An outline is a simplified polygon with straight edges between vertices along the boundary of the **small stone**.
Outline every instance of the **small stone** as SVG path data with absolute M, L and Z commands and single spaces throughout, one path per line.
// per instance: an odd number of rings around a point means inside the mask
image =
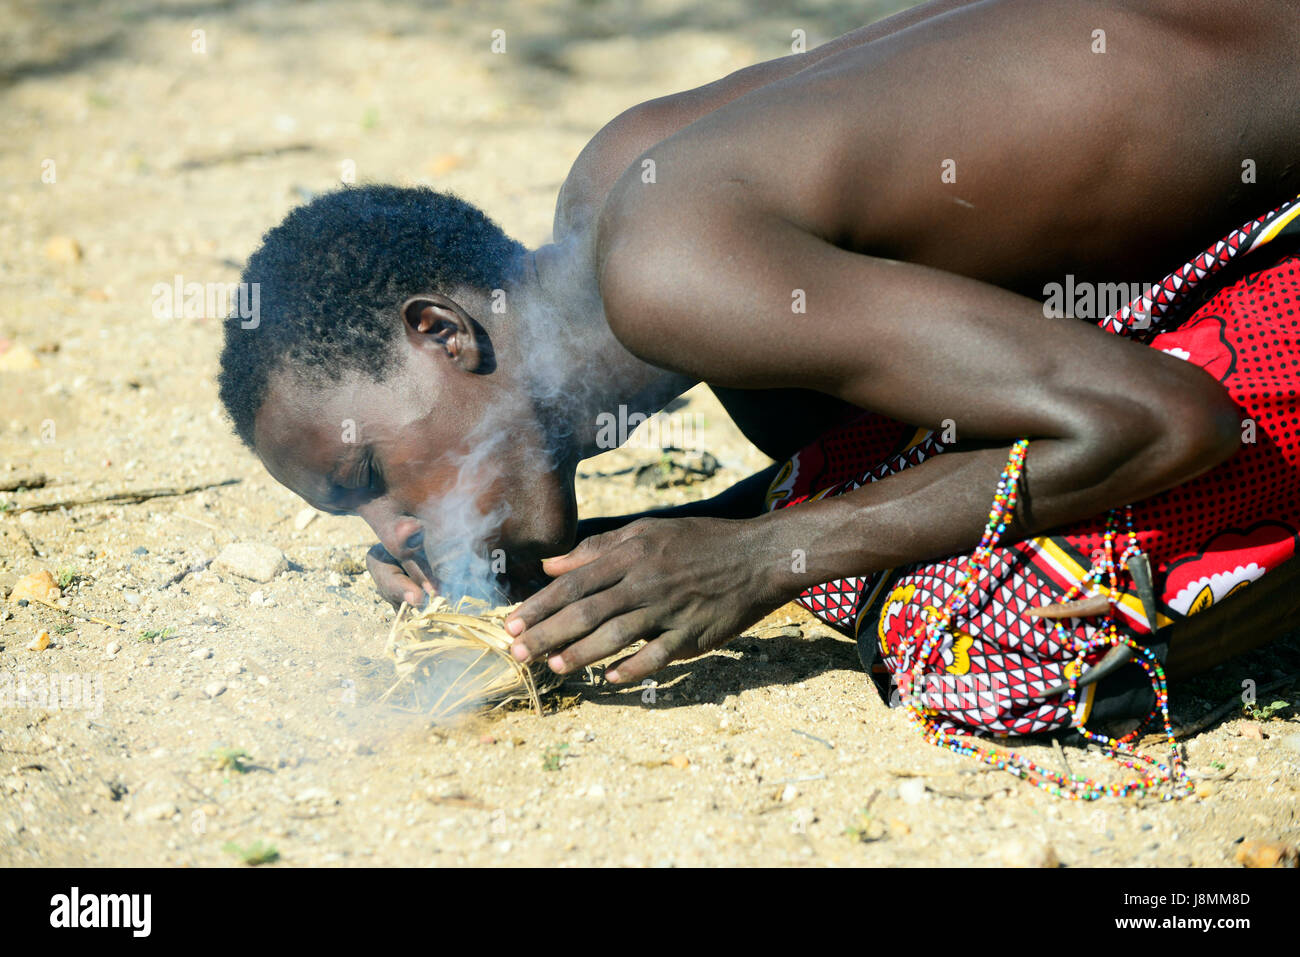
M 1254 740 L 1264 740 L 1264 736 L 1262 728 L 1257 722 L 1243 722 L 1240 726 L 1239 730 L 1242 737 Z
M 309 787 L 298 793 L 294 799 L 295 803 L 322 803 L 333 804 L 334 800 L 331 794 L 325 789 L 321 787 Z
M 1298 866 L 1298 855 L 1296 847 L 1274 841 L 1250 840 L 1241 844 L 1235 855 L 1236 862 L 1248 868 L 1294 868 Z
M 115 641 L 112 641 L 107 644 L 105 648 L 105 654 L 110 657 L 116 656 L 121 650 L 121 644 Z
M 80 262 L 83 257 L 82 248 L 77 240 L 69 236 L 63 235 L 56 235 L 47 240 L 44 249 L 45 258 L 52 262 L 60 264 L 69 265 Z
M 1216 793 L 1217 789 L 1213 783 L 1207 782 L 1202 782 L 1196 785 L 1195 794 L 1202 799 L 1211 797 Z
M 46 570 L 41 570 L 22 577 L 14 584 L 9 597 L 9 602 L 16 603 L 25 599 L 30 601 L 45 602 L 52 602 L 61 597 L 61 591 L 50 572 Z
M 40 361 L 32 350 L 23 344 L 0 342 L 0 371 L 9 372 L 21 372 L 32 371 L 40 367 Z
M 1054 850 L 1050 845 L 1035 842 L 1011 841 L 1001 847 L 999 855 L 1004 865 L 1008 867 L 1033 868 L 1057 868 L 1061 864 Z
M 756 764 L 757 758 L 752 751 L 746 751 L 740 756 L 739 761 L 742 766 L 748 768 L 753 768 Z
M 590 786 L 587 790 L 587 796 L 593 799 L 599 800 L 604 799 L 606 795 L 606 791 L 602 784 L 597 783 Z
M 227 686 L 224 682 L 218 681 L 214 681 L 204 686 L 203 692 L 209 699 L 214 699 L 222 694 L 227 690 Z
M 268 544 L 244 542 L 237 542 L 226 546 L 213 561 L 212 566 L 216 571 L 234 575 L 258 582 L 268 582 L 288 568 L 287 560 L 280 550 Z
M 293 527 L 298 531 L 304 531 L 315 519 L 319 513 L 316 509 L 310 508 L 305 508 L 297 513 L 293 522 Z
M 48 631 L 41 631 L 25 646 L 27 650 L 37 652 L 43 651 L 50 647 L 51 641 Z
M 245 670 L 244 666 L 241 663 L 235 662 L 227 666 L 224 673 L 229 677 L 233 677 L 242 674 Z
M 794 801 L 799 795 L 799 790 L 792 784 L 787 784 L 780 794 L 780 802 L 787 803 Z
M 190 657 L 199 660 L 205 660 L 213 657 L 213 650 L 210 648 L 203 647 L 205 648 L 200 648 L 190 653 Z
M 138 818 L 143 821 L 157 821 L 168 820 L 178 813 L 180 809 L 173 803 L 165 802 L 152 805 L 142 811 Z
M 899 797 L 905 804 L 912 805 L 918 804 L 925 800 L 927 793 L 927 787 L 921 779 L 909 778 L 901 782 L 898 786 Z
M 680 770 L 684 770 L 690 766 L 690 760 L 685 754 L 675 754 L 667 760 L 669 765 Z

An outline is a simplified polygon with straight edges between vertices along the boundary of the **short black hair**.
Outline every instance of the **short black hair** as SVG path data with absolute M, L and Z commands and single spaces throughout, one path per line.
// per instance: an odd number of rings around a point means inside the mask
M 242 273 L 242 284 L 258 283 L 257 320 L 235 314 L 225 320 L 218 392 L 240 438 L 252 449 L 255 417 L 265 399 L 270 375 L 283 366 L 311 382 L 325 383 L 355 370 L 380 381 L 394 359 L 398 330 L 395 311 L 409 296 L 432 292 L 447 294 L 458 288 L 497 289 L 513 278 L 526 250 L 477 207 L 451 194 L 422 187 L 369 185 L 344 188 L 318 197 L 289 213 L 282 223 L 268 231 Z

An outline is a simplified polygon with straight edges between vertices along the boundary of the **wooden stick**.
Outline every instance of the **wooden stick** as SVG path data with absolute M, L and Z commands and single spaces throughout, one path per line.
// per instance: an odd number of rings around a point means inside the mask
M 185 487 L 166 487 L 82 498 L 78 498 L 21 506 L 13 509 L 9 512 L 14 515 L 30 512 L 36 513 L 54 511 L 59 509 L 98 504 L 139 504 L 153 499 L 191 494 L 196 492 L 238 484 L 243 480 L 238 478 L 230 478 L 223 481 Z
M 70 609 L 63 608 L 45 599 L 34 596 L 29 596 L 28 600 L 33 601 L 67 615 L 74 616 L 95 623 L 118 629 L 123 631 L 123 626 L 119 624 L 95 617 Z

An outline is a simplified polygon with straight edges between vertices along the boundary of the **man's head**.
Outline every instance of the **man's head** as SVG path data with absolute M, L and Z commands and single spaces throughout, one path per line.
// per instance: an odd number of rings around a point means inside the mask
M 260 313 L 252 323 L 233 316 L 226 324 L 219 393 L 242 440 L 257 453 L 274 477 L 317 507 L 363 516 L 392 555 L 406 561 L 439 547 L 447 536 L 466 533 L 465 510 L 501 519 L 501 529 L 485 529 L 492 543 L 527 557 L 566 546 L 573 522 L 572 487 L 548 460 L 546 437 L 518 366 L 514 333 L 489 308 L 493 292 L 520 280 L 527 252 L 478 209 L 452 196 L 421 188 L 373 186 L 342 189 L 296 209 L 264 237 L 263 245 L 249 260 L 241 281 L 259 284 Z

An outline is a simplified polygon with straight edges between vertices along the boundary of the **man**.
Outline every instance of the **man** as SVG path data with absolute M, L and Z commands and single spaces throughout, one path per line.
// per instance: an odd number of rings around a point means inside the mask
M 1017 510 L 982 597 L 1001 611 L 963 621 L 940 650 L 951 674 L 975 662 L 1016 699 L 991 718 L 949 710 L 955 723 L 1020 733 L 1069 723 L 1057 686 L 1080 641 L 1095 634 L 1094 607 L 1057 610 L 1068 634 L 1027 612 L 1066 597 L 1106 538 L 1102 515 L 1136 501 L 1134 540 L 1149 554 L 1156 582 L 1126 581 L 1109 609 L 1183 671 L 1204 667 L 1277 633 L 1291 605 L 1233 598 L 1239 629 L 1182 641 L 1173 634 L 1243 581 L 1283 582 L 1300 524 L 1296 477 L 1300 327 L 1287 233 L 1300 183 L 1300 71 L 1293 66 L 1300 14 L 1286 2 L 1082 2 L 1078 0 L 943 0 L 846 35 L 811 52 L 757 65 L 695 90 L 643 103 L 607 124 L 581 153 L 558 197 L 553 242 L 529 253 L 468 204 L 427 191 L 374 187 L 336 192 L 290 214 L 250 260 L 243 280 L 261 283 L 262 320 L 255 330 L 228 323 L 221 392 L 238 431 L 276 478 L 319 508 L 362 515 L 381 539 L 370 566 L 381 592 L 394 601 L 490 579 L 503 553 L 512 585 L 534 593 L 512 617 L 516 654 L 567 672 L 648 642 L 605 673 L 611 681 L 637 681 L 671 661 L 713 648 L 798 595 L 831 624 L 857 631 L 865 660 L 899 668 L 907 635 L 954 591 L 962 557 L 975 548 L 1012 442 L 1030 438 Z M 712 500 L 628 524 L 593 523 L 576 549 L 575 466 L 595 449 L 596 415 L 622 405 L 649 414 L 698 382 L 708 382 L 747 437 L 780 464 Z M 1038 296 L 1059 283 L 1086 287 L 1168 284 L 1118 312 L 1049 320 Z M 1110 715 L 1145 710 L 1151 694 L 1118 675 L 1106 679 Z M 1186 258 L 1232 241 L 1231 252 L 1197 265 Z M 1243 446 L 1245 419 L 1260 433 Z

